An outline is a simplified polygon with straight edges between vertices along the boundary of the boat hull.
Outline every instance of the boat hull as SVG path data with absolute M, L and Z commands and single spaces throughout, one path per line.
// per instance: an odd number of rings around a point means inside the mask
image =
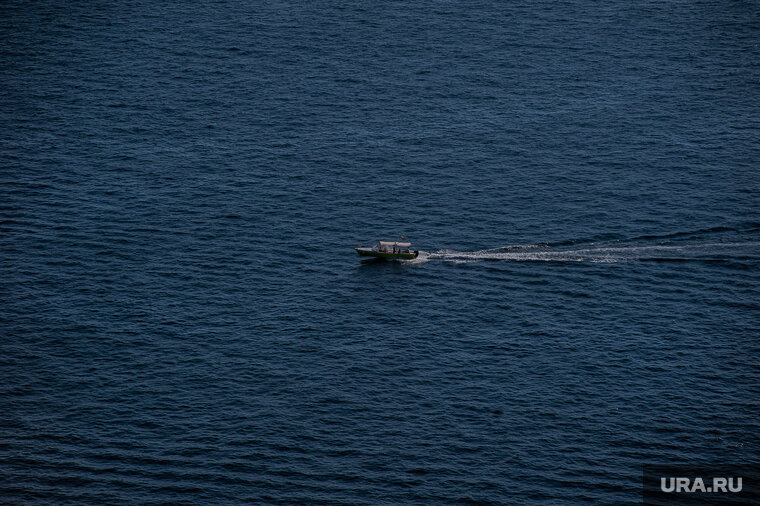
M 394 253 L 392 252 L 383 252 L 375 250 L 372 248 L 356 248 L 357 253 L 361 256 L 365 256 L 370 257 L 386 259 L 413 259 L 417 257 L 419 253 L 419 250 L 410 251 L 409 253 L 401 252 Z

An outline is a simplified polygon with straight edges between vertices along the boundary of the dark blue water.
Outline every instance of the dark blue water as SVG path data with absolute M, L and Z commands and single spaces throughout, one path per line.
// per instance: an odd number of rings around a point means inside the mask
M 0 94 L 2 301 L 0 308 L 0 501 L 11 503 L 264 502 L 346 504 L 639 502 L 642 463 L 760 462 L 760 8 L 756 2 L 309 2 L 134 2 L 4 2 L 0 16 Z M 415 262 L 361 263 L 353 246 L 403 235 L 423 251 Z

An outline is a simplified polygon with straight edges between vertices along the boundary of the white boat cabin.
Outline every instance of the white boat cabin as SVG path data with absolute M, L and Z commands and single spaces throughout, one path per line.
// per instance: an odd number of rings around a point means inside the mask
M 410 253 L 411 242 L 384 241 L 379 241 L 375 249 L 380 252 L 389 253 Z

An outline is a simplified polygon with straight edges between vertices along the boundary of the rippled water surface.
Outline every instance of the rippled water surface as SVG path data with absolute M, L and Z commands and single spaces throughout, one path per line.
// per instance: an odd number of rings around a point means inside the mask
M 0 501 L 12 503 L 276 502 L 341 504 L 637 502 L 643 463 L 760 462 L 760 312 L 760 178 L 760 9 L 755 2 L 310 2 L 135 2 L 5 2 L 0 17 L 0 114 L 2 297 L 0 308 Z M 422 251 L 414 262 L 361 262 L 353 246 L 404 234 Z

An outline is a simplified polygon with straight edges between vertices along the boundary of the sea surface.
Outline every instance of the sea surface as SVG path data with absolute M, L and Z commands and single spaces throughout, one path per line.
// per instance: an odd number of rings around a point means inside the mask
M 640 502 L 643 463 L 760 463 L 760 5 L 753 1 L 592 1 L 152 2 L 30 2 L 3 1 L 0 17 L 0 502 L 11 504 L 275 503 L 350 504 L 555 504 Z M 414 262 L 362 262 L 352 248 L 404 236 L 422 251 Z

